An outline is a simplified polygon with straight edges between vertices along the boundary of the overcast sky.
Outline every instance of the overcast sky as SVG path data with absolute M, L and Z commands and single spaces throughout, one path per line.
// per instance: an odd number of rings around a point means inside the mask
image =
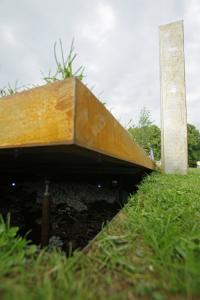
M 152 118 L 156 124 L 160 125 L 160 98 L 159 75 L 159 46 L 158 29 L 160 25 L 183 19 L 185 26 L 185 44 L 186 80 L 188 115 L 188 122 L 194 124 L 200 128 L 200 0 L 72 0 L 0 0 L 0 87 L 6 86 L 8 82 L 13 85 L 17 79 L 20 85 L 37 84 L 42 84 L 42 73 L 47 74 L 49 69 L 56 70 L 53 55 L 53 46 L 55 41 L 61 38 L 67 53 L 73 37 L 75 38 L 75 45 L 78 56 L 76 62 L 77 66 L 82 64 L 86 67 L 85 72 L 86 76 L 84 81 L 103 102 L 105 102 L 114 115 L 125 125 L 132 119 L 133 123 L 137 123 L 139 112 L 144 106 L 151 111 Z

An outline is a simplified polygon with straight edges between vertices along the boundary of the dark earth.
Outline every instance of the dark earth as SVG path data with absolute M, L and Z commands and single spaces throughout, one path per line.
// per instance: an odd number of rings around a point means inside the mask
M 66 252 L 84 248 L 96 235 L 101 229 L 104 223 L 111 220 L 122 207 L 127 200 L 128 196 L 128 191 L 123 190 L 119 187 L 118 182 L 114 180 L 107 186 L 101 183 L 85 183 L 65 181 L 66 182 L 54 182 L 49 184 L 49 220 L 50 224 L 49 233 L 49 248 L 59 248 Z M 35 244 L 40 245 L 41 241 L 42 207 L 42 202 L 44 198 L 45 182 L 19 182 L 11 181 L 3 184 L 0 188 L 1 195 L 0 206 L 0 212 L 5 219 L 8 213 L 11 215 L 11 225 L 19 227 L 19 234 L 25 236 Z

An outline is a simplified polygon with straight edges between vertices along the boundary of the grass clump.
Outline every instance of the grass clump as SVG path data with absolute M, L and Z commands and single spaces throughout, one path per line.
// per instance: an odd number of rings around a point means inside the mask
M 68 53 L 65 54 L 63 48 L 62 41 L 63 40 L 59 39 L 59 53 L 57 47 L 57 42 L 54 43 L 54 58 L 56 66 L 56 70 L 54 74 L 53 75 L 51 71 L 49 71 L 48 75 L 43 75 L 43 80 L 47 83 L 52 83 L 59 80 L 63 80 L 71 77 L 75 77 L 79 79 L 79 80 L 83 80 L 85 67 L 81 66 L 76 69 L 74 69 L 74 63 L 77 56 L 77 53 L 75 52 L 74 39 L 72 40 L 70 48 Z M 20 87 L 19 88 L 18 83 L 17 80 L 14 86 L 11 86 L 10 82 L 8 85 L 2 88 L 0 88 L 0 98 L 2 97 L 9 96 L 24 90 L 28 90 L 29 89 L 38 86 L 36 85 L 28 85 Z
M 30 246 L 28 241 L 25 239 L 19 236 L 17 236 L 18 228 L 16 227 L 10 227 L 10 216 L 8 216 L 7 221 L 4 221 L 2 217 L 0 215 L 0 276 L 2 276 L 12 273 L 19 273 L 24 270 L 23 269 L 25 261 L 36 253 L 36 248 L 34 245 Z
M 3 97 L 10 95 L 12 95 L 18 92 L 21 89 L 18 86 L 18 82 L 16 81 L 14 86 L 11 86 L 11 85 L 9 82 L 8 85 L 3 87 L 4 88 L 0 88 L 0 98 Z
M 115 218 L 111 223 L 107 224 L 94 243 L 90 246 L 88 251 L 76 252 L 72 256 L 67 258 L 64 254 L 56 251 L 50 252 L 44 250 L 35 255 L 35 253 L 30 257 L 27 251 L 27 245 L 24 241 L 22 260 L 20 257 L 9 268 L 0 266 L 0 271 L 7 268 L 7 272 L 0 272 L 0 293 L 3 299 L 78 299 L 83 300 L 88 299 L 152 299 L 156 300 L 173 299 L 199 299 L 200 293 L 200 195 L 199 189 L 200 177 L 200 171 L 195 171 L 186 176 L 153 174 L 147 177 L 140 186 L 137 194 L 130 197 L 129 202 Z M 14 238 L 14 232 L 13 237 L 6 240 L 7 245 L 3 251 L 5 256 L 9 250 Z M 3 264 L 3 258 L 0 258 L 0 264 Z
M 43 79 L 44 79 L 46 83 L 51 83 L 59 80 L 63 80 L 71 77 L 75 77 L 79 79 L 80 80 L 82 80 L 84 76 L 84 71 L 85 67 L 81 66 L 75 70 L 74 69 L 74 62 L 77 56 L 77 54 L 75 51 L 74 42 L 74 38 L 72 41 L 70 49 L 68 54 L 66 56 L 64 53 L 63 47 L 61 38 L 60 40 L 59 38 L 60 53 L 58 56 L 57 49 L 57 44 L 55 41 L 54 46 L 54 58 L 56 65 L 56 71 L 54 75 L 52 75 L 50 70 L 48 76 L 44 76 Z

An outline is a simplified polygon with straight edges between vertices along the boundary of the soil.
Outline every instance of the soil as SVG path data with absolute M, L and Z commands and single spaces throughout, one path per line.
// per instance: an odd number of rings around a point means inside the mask
M 76 249 L 81 249 L 87 245 L 90 240 L 94 238 L 97 233 L 101 230 L 103 223 L 110 221 L 121 208 L 126 201 L 128 194 L 120 189 L 115 183 L 109 187 L 102 186 L 101 184 L 83 184 L 75 182 L 58 182 L 54 183 L 50 183 L 49 190 L 49 205 L 50 203 L 49 216 L 50 227 L 49 230 L 49 248 L 57 247 L 67 252 Z M 19 227 L 19 234 L 23 236 L 25 235 L 35 244 L 40 245 L 41 239 L 42 209 L 42 203 L 44 199 L 45 186 L 44 182 L 10 182 L 1 187 L 0 213 L 5 217 L 9 212 L 11 216 L 11 225 Z

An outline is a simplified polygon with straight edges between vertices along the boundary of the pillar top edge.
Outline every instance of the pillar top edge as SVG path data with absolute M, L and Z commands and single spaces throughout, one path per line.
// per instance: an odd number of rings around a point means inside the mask
M 166 28 L 167 27 L 173 26 L 176 25 L 182 25 L 183 27 L 184 23 L 184 20 L 179 20 L 177 21 L 165 24 L 160 25 L 159 28 L 161 30 Z

